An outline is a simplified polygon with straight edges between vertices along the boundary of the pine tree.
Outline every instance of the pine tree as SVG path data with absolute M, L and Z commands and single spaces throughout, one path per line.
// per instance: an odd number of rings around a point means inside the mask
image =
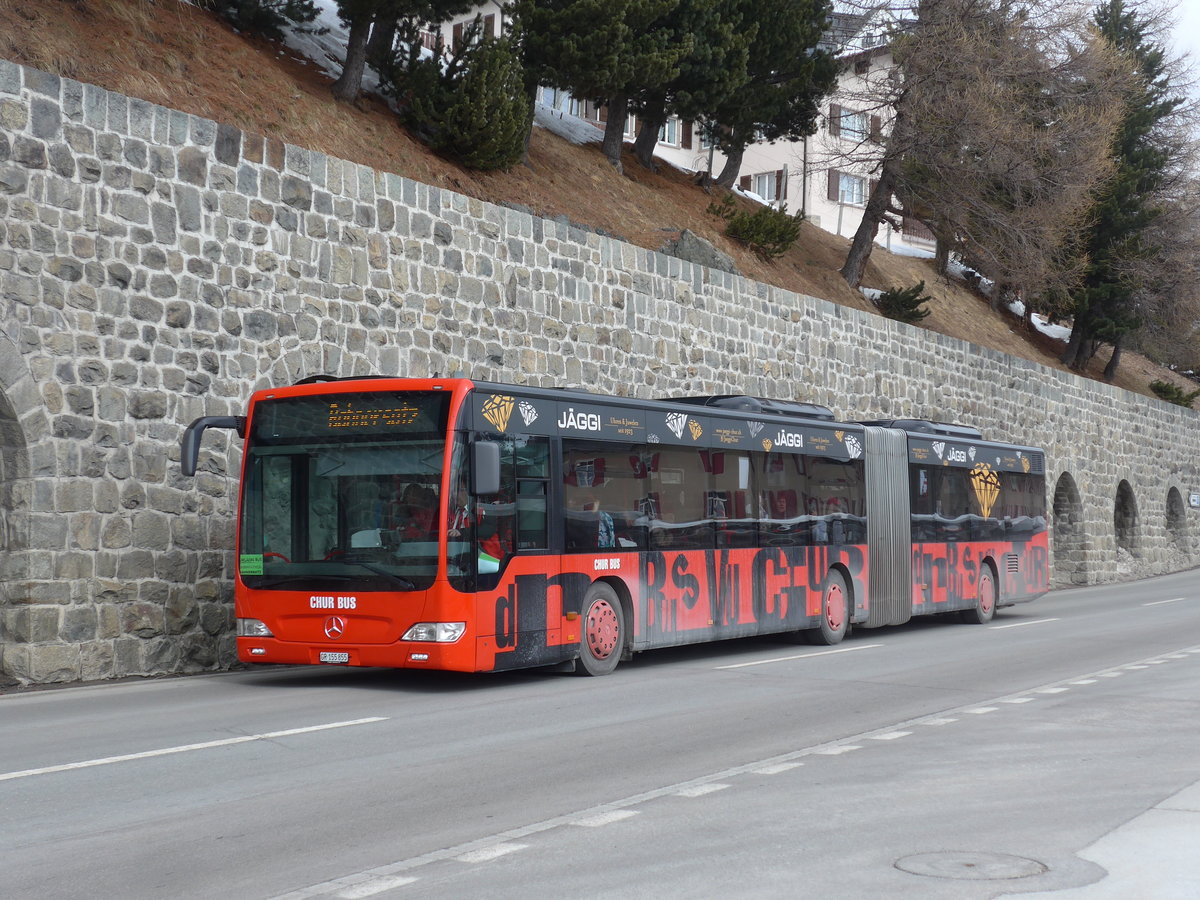
M 468 41 L 457 51 L 443 72 L 438 60 L 430 60 L 419 66 L 417 71 L 426 73 L 413 83 L 406 119 L 433 149 L 469 168 L 485 170 L 508 168 L 521 159 L 532 120 L 532 105 L 524 88 L 524 71 L 510 40 L 485 37 L 477 41 Z
M 749 47 L 758 30 L 758 24 L 745 18 L 744 0 L 680 0 L 679 5 L 664 20 L 663 26 L 675 30 L 678 42 L 691 39 L 691 51 L 680 61 L 678 74 L 666 83 L 633 92 L 630 96 L 631 111 L 639 118 L 639 128 L 634 144 L 634 154 L 644 167 L 654 170 L 653 155 L 662 127 L 673 114 L 688 122 L 705 119 L 748 79 Z
M 620 171 L 624 129 L 632 93 L 661 87 L 678 75 L 681 60 L 691 51 L 692 38 L 681 39 L 666 23 L 681 0 L 516 0 L 512 8 L 516 32 L 520 33 L 521 49 L 530 92 L 539 84 L 570 91 L 575 97 L 605 102 L 607 109 L 607 121 L 601 152 Z
M 1129 93 L 1121 125 L 1112 148 L 1117 171 L 1100 195 L 1092 211 L 1094 224 L 1087 233 L 1084 247 L 1088 261 L 1081 288 L 1073 296 L 1074 324 L 1063 362 L 1074 369 L 1083 369 L 1103 342 L 1115 348 L 1104 374 L 1107 380 L 1115 375 L 1124 336 L 1141 325 L 1135 299 L 1141 286 L 1128 273 L 1128 262 L 1154 252 L 1149 236 L 1162 211 L 1160 192 L 1171 156 L 1161 128 L 1183 104 L 1183 98 L 1172 96 L 1164 50 L 1147 36 L 1147 26 L 1136 7 L 1121 0 L 1107 0 L 1095 9 L 1094 20 L 1101 34 L 1135 66 L 1138 86 Z
M 377 59 L 388 56 L 400 22 L 407 23 L 406 36 L 409 40 L 416 40 L 419 23 L 438 24 L 470 9 L 473 4 L 464 0 L 365 0 L 336 0 L 340 19 L 348 28 L 346 57 L 341 74 L 331 87 L 334 98 L 352 103 L 361 91 L 364 72 L 372 52 Z
M 717 126 L 713 132 L 726 163 L 716 183 L 729 188 L 736 182 L 745 148 L 757 139 L 774 140 L 796 140 L 815 133 L 821 100 L 836 86 L 837 64 L 831 52 L 816 49 L 829 23 L 832 7 L 829 0 L 745 0 L 740 4 L 743 20 L 758 25 L 749 49 L 747 79 L 710 113 L 709 120 Z

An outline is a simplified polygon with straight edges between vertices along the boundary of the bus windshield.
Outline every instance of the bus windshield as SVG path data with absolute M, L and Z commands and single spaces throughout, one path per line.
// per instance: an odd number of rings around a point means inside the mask
M 270 399 L 257 405 L 247 440 L 240 541 L 239 572 L 247 587 L 263 589 L 339 590 L 403 592 L 430 588 L 437 574 L 438 530 L 448 394 L 362 394 Z

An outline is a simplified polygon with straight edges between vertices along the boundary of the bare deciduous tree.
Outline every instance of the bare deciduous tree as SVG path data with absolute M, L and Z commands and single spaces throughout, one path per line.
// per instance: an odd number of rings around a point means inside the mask
M 1085 26 L 1084 18 L 1070 19 L 1048 0 L 1033 0 L 1018 7 L 1004 0 L 921 0 L 891 40 L 895 66 L 868 83 L 867 95 L 858 106 L 875 108 L 888 122 L 880 142 L 862 142 L 858 164 L 868 159 L 876 177 L 842 273 L 851 286 L 859 285 L 878 229 L 891 215 L 909 214 L 927 223 L 937 237 L 942 261 L 951 250 L 970 258 L 995 282 L 1041 292 L 1065 289 L 1077 271 L 1071 239 L 1090 205 L 1091 190 L 1109 173 L 1107 151 L 1118 117 L 1124 76 L 1114 56 Z

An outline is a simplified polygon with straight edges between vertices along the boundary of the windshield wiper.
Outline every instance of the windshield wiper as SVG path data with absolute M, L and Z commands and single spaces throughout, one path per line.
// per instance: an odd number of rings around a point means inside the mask
M 390 572 L 383 568 L 374 564 L 351 557 L 343 557 L 341 561 L 350 564 L 359 566 L 373 573 L 384 577 L 392 581 L 406 591 L 411 591 L 416 589 L 416 585 L 408 579 Z

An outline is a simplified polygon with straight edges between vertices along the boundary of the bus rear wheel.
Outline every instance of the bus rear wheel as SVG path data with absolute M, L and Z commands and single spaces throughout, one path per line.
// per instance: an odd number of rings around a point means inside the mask
M 961 620 L 968 624 L 987 624 L 993 619 L 998 595 L 995 578 L 990 565 L 985 564 L 982 569 L 979 578 L 975 608 L 961 611 Z
M 585 596 L 583 607 L 583 621 L 578 663 L 575 670 L 577 674 L 589 676 L 607 675 L 615 669 L 621 657 L 625 642 L 625 625 L 623 609 L 615 591 L 611 586 L 599 582 L 592 585 Z
M 827 576 L 822 592 L 822 602 L 820 623 L 818 627 L 804 631 L 805 638 L 810 644 L 825 645 L 834 645 L 840 643 L 848 632 L 850 615 L 849 595 L 843 576 L 835 571 L 831 571 Z

